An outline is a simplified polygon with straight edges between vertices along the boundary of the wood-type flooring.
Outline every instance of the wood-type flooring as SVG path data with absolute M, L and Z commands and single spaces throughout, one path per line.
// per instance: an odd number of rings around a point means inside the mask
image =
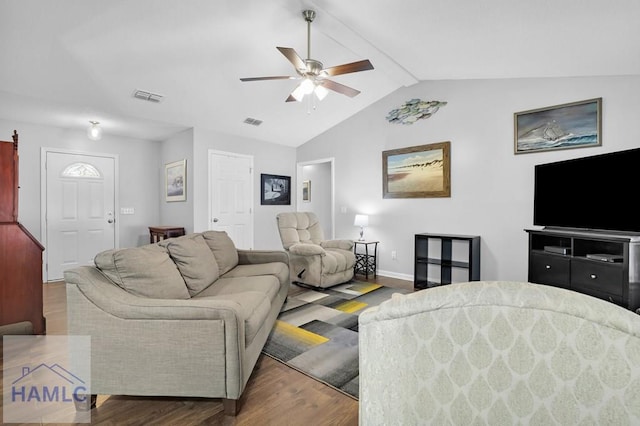
M 217 399 L 160 397 L 144 397 L 99 395 L 96 408 L 91 413 L 92 424 L 113 426 L 130 425 L 277 425 L 358 425 L 358 401 L 295 370 L 265 355 L 261 355 L 244 392 L 240 412 L 236 417 L 224 416 L 222 400 Z M 66 333 L 66 295 L 64 282 L 43 284 L 44 312 L 47 323 L 47 335 L 62 335 Z M 394 287 L 412 288 L 413 282 L 379 276 L 375 278 L 370 277 L 368 281 Z M 297 286 L 291 286 L 290 296 L 301 290 Z M 365 281 L 364 277 L 357 275 L 356 279 Z

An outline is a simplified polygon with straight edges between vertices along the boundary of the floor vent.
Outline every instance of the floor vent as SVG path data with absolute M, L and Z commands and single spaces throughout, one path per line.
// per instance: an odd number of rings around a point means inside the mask
M 252 118 L 249 117 L 244 120 L 244 123 L 249 124 L 255 126 L 259 126 L 264 121 Z
M 133 97 L 143 100 L 151 102 L 158 103 L 162 101 L 164 97 L 163 95 L 157 94 L 150 92 L 142 90 L 135 90 L 133 94 Z

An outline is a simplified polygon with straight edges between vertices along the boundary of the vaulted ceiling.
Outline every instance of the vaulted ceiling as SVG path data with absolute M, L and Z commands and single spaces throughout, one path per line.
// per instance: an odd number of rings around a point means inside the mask
M 640 75 L 640 2 L 636 0 L 408 0 L 398 2 L 362 0 L 334 1 L 271 0 L 267 1 L 227 0 L 0 0 L 0 118 L 32 122 L 68 128 L 87 128 L 89 119 L 102 122 L 105 133 L 160 140 L 184 128 L 199 127 L 290 146 L 301 145 L 397 89 L 425 80 Z M 296 75 L 293 66 L 275 47 L 292 47 L 305 59 L 307 52 L 307 25 L 301 14 L 307 8 L 318 12 L 311 26 L 311 56 L 328 66 L 369 59 L 376 69 L 333 77 L 334 81 L 358 89 L 363 93 L 353 98 L 332 92 L 311 110 L 306 102 L 284 102 L 298 82 L 290 80 L 240 82 L 241 77 Z M 164 95 L 162 103 L 149 103 L 132 97 L 136 88 Z M 247 117 L 264 121 L 257 127 L 243 123 Z

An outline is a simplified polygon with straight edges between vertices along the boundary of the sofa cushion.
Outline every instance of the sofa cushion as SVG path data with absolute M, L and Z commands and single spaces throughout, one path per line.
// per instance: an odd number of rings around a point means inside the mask
M 271 262 L 269 263 L 259 264 L 239 265 L 220 278 L 234 278 L 266 276 L 276 277 L 280 283 L 286 283 L 290 278 L 288 265 L 280 262 Z M 268 280 L 270 284 L 265 284 L 257 281 L 249 285 L 253 288 L 257 288 L 267 293 L 272 301 L 274 299 L 279 289 L 279 285 L 277 286 L 271 284 L 272 280 Z M 229 284 L 233 286 L 235 284 Z
M 212 252 L 209 248 L 201 234 L 191 234 L 182 237 L 163 240 L 163 242 L 181 274 L 187 286 L 189 292 L 191 296 L 195 295 L 216 281 L 219 277 L 219 270 L 217 262 Z
M 264 275 L 248 277 L 227 277 L 226 275 L 220 277 L 215 283 L 200 293 L 197 297 L 214 296 L 223 296 L 232 295 L 237 293 L 250 292 L 258 292 L 262 294 L 265 299 L 274 300 L 280 288 L 279 279 L 272 275 Z
M 260 329 L 266 322 L 268 316 L 271 310 L 271 304 L 270 299 L 266 298 L 264 293 L 257 291 L 246 291 L 216 296 L 203 297 L 203 299 L 222 299 L 226 301 L 234 301 L 239 305 L 241 314 L 244 321 L 245 335 L 245 347 L 249 346 Z M 217 283 L 212 286 L 213 287 L 217 286 Z
M 168 254 L 166 248 L 154 244 L 140 247 L 109 250 L 97 254 L 94 260 L 96 266 L 102 273 L 119 286 L 131 293 L 139 296 L 164 299 L 189 299 L 190 295 L 183 279 L 177 267 Z
M 233 268 L 238 264 L 238 255 L 236 247 L 231 239 L 225 231 L 205 231 L 202 234 L 207 244 L 211 250 L 218 264 L 220 275 L 224 274 Z

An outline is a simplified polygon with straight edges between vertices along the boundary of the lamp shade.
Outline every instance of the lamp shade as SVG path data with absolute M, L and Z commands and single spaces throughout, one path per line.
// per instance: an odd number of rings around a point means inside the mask
M 368 215 L 363 215 L 359 214 L 355 216 L 354 225 L 355 226 L 365 227 L 368 226 L 369 220 L 369 219 Z

